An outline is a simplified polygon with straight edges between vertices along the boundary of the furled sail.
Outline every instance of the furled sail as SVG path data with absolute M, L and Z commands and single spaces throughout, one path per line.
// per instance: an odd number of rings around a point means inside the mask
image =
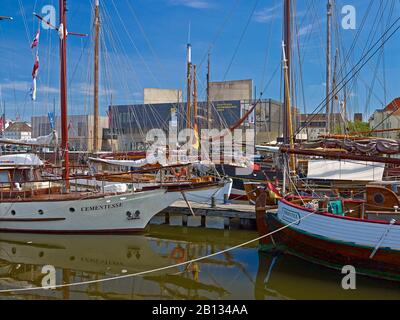
M 323 148 L 336 149 L 343 149 L 349 152 L 356 153 L 376 155 L 377 154 L 400 154 L 400 140 L 377 138 L 373 139 L 344 140 L 336 139 L 326 139 L 313 142 L 305 143 L 302 146 L 307 149 Z
M 145 166 L 149 164 L 146 158 L 141 159 L 137 160 L 111 160 L 106 159 L 94 158 L 89 157 L 90 162 L 91 161 L 103 163 L 105 164 L 118 166 L 136 168 L 140 168 Z
M 18 140 L 2 138 L 0 139 L 0 143 L 3 144 L 21 145 L 34 146 L 42 146 L 53 147 L 58 145 L 58 135 L 55 129 L 52 133 L 46 136 L 42 136 L 35 138 L 22 139 Z
M 0 166 L 43 166 L 44 164 L 43 162 L 37 155 L 33 154 L 15 154 L 13 155 L 8 155 L 0 156 Z

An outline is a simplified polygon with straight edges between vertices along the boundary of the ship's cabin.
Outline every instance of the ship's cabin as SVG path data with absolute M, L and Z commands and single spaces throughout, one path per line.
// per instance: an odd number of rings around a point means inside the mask
M 44 164 L 35 154 L 20 154 L 14 155 L 0 156 L 0 199 L 23 199 L 38 195 L 59 193 L 61 189 L 60 185 L 55 182 L 48 181 L 44 181 L 42 174 Z

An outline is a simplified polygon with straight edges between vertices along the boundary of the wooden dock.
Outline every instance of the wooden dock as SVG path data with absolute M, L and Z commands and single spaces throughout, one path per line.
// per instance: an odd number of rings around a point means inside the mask
M 213 224 L 218 227 L 215 228 L 228 230 L 233 229 L 256 230 L 256 218 L 254 205 L 236 203 L 222 204 L 218 204 L 214 207 L 209 204 L 191 203 L 190 204 L 195 215 L 193 216 L 185 201 L 178 201 L 155 217 L 157 221 L 153 221 L 152 223 L 177 225 L 180 224 L 185 227 L 190 226 L 207 227 L 213 228 Z

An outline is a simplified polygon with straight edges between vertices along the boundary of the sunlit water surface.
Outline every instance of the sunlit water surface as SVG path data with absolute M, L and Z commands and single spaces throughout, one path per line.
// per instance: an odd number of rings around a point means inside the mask
M 357 278 L 357 291 L 344 291 L 341 286 L 342 276 L 340 272 L 319 267 L 290 256 L 273 257 L 259 252 L 256 243 L 238 249 L 183 266 L 175 267 L 160 271 L 103 282 L 97 282 L 52 290 L 42 290 L 0 293 L 0 298 L 5 299 L 209 299 L 213 300 L 224 299 L 250 300 L 255 299 L 400 299 L 400 288 L 398 283 L 383 281 L 361 277 Z M 84 282 L 128 275 L 173 265 L 189 260 L 209 255 L 245 242 L 257 237 L 256 232 L 216 230 L 200 228 L 186 228 L 178 226 L 151 225 L 146 234 L 135 236 L 87 236 L 0 234 L 0 290 L 41 286 L 45 279 L 44 266 L 54 266 L 56 273 L 56 284 Z

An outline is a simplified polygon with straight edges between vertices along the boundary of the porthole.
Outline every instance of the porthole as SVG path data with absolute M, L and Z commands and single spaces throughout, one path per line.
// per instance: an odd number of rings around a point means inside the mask
M 16 211 L 14 210 L 12 210 L 11 213 L 11 215 L 15 216 L 16 215 Z
M 383 194 L 379 193 L 375 193 L 377 194 L 374 194 L 374 200 L 375 204 L 379 204 L 379 205 L 384 203 L 385 202 L 385 198 Z
M 128 211 L 127 213 L 126 211 L 126 215 L 128 220 L 132 220 L 133 219 L 133 215 L 132 212 Z
M 40 209 L 38 212 L 39 215 L 43 215 L 44 213 L 44 211 Z
M 72 213 L 76 212 L 75 211 L 75 208 L 71 208 L 68 210 Z

